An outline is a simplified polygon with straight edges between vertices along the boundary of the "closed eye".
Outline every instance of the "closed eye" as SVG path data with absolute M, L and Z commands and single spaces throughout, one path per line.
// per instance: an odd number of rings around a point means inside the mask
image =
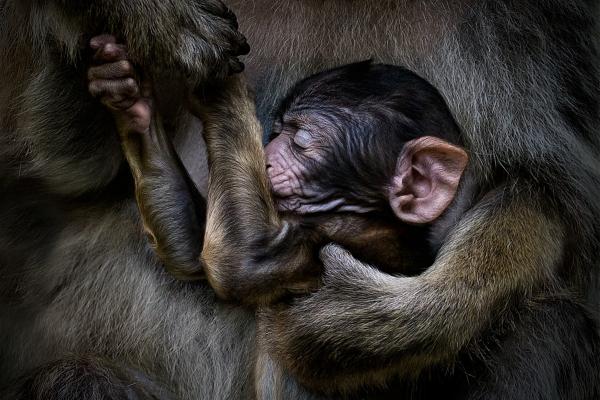
M 298 146 L 304 149 L 307 149 L 311 144 L 313 140 L 313 136 L 312 135 L 309 131 L 302 129 L 298 129 L 295 133 L 293 137 L 293 142 Z

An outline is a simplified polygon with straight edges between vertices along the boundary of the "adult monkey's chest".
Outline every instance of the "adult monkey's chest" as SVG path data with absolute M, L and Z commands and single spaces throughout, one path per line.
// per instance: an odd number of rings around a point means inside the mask
M 227 4 L 237 15 L 241 31 L 247 36 L 252 52 L 245 58 L 246 72 L 256 92 L 257 111 L 267 135 L 270 130 L 271 121 L 269 116 L 277 102 L 295 82 L 307 76 L 331 67 L 361 60 L 370 59 L 379 62 L 404 65 L 419 72 L 424 61 L 437 51 L 443 39 L 454 29 L 464 14 L 468 0 L 458 2 L 422 1 L 383 1 L 373 2 L 357 0 L 298 0 L 292 1 L 270 0 L 258 0 L 250 2 L 242 0 L 228 0 Z

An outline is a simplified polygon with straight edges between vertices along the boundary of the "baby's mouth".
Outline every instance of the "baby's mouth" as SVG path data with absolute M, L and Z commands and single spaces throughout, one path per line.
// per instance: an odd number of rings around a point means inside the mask
M 288 197 L 275 197 L 276 208 L 280 212 L 286 212 L 304 215 L 330 212 L 334 212 L 340 209 L 345 203 L 344 199 L 336 199 L 323 202 L 324 201 L 317 201 L 313 202 L 307 201 L 295 196 Z

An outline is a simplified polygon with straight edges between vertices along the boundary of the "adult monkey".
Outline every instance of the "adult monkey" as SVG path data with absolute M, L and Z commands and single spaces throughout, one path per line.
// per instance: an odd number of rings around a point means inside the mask
M 596 222 L 600 214 L 600 168 L 598 47 L 599 4 L 585 0 L 565 6 L 558 1 L 540 2 L 498 1 L 422 2 L 386 1 L 377 3 L 356 1 L 290 2 L 284 8 L 277 1 L 230 2 L 254 50 L 247 59 L 248 71 L 256 83 L 258 112 L 265 128 L 270 129 L 270 112 L 282 94 L 299 78 L 330 66 L 374 56 L 376 60 L 403 64 L 420 74 L 448 96 L 449 105 L 470 142 L 473 177 L 487 198 L 472 208 L 449 239 L 430 276 L 441 278 L 430 287 L 424 279 L 390 279 L 361 265 L 339 250 L 325 251 L 325 288 L 272 316 L 268 345 L 297 375 L 323 389 L 360 382 L 363 371 L 372 371 L 375 377 L 391 359 L 407 360 L 407 370 L 426 368 L 429 362 L 474 352 L 487 361 L 462 396 L 474 398 L 593 398 L 599 396 L 592 383 L 600 379 L 593 365 L 597 363 L 598 269 L 599 232 Z M 458 315 L 466 304 L 490 311 L 451 320 L 446 315 Z M 473 247 L 471 259 L 453 259 L 453 248 Z M 490 343 L 476 339 L 481 331 L 495 329 L 499 339 Z M 442 395 L 461 398 L 460 389 L 442 391 Z M 553 226 L 561 233 L 549 238 L 549 226 Z M 382 281 L 389 282 L 388 290 L 378 290 Z M 355 275 L 347 275 L 348 265 L 354 265 Z M 490 249 L 483 245 L 489 239 L 494 243 Z
M 503 397 L 514 398 L 534 393 L 547 397 L 592 398 L 598 393 L 598 341 L 593 326 L 583 326 L 572 347 L 560 336 L 573 324 L 547 317 L 571 306 L 553 301 L 563 290 L 551 262 L 562 255 L 562 228 L 552 214 L 535 214 L 539 199 L 532 190 L 520 200 L 512 188 L 498 193 L 505 183 L 502 179 L 492 191 L 484 187 L 476 197 L 479 204 L 465 214 L 454 231 L 437 239 L 446 242 L 434 267 L 417 278 L 394 278 L 362 266 L 346 256 L 344 264 L 326 272 L 326 288 L 266 315 L 267 326 L 262 337 L 277 359 L 301 377 L 302 381 L 323 391 L 353 391 L 358 386 L 384 382 L 395 375 L 418 375 L 425 370 L 431 374 L 428 384 L 417 383 L 411 394 L 423 397 L 434 395 L 426 387 L 434 385 L 451 397 L 493 396 L 494 378 L 502 379 Z M 208 228 L 203 255 L 211 280 L 220 293 L 244 293 L 252 301 L 253 273 L 268 278 L 274 267 L 291 272 L 294 263 L 281 248 L 297 242 L 293 228 L 285 229 L 270 209 L 266 183 L 253 107 L 242 90 L 208 99 L 204 117 L 211 167 Z M 300 88 L 293 91 L 301 96 L 284 102 L 296 110 L 289 115 L 277 113 L 279 144 L 285 146 L 267 153 L 284 152 L 287 164 L 297 163 L 281 172 L 309 170 L 306 175 L 298 174 L 287 179 L 294 194 L 323 193 L 341 180 L 339 176 L 327 181 L 328 169 L 347 167 L 347 185 L 357 180 L 350 190 L 359 191 L 362 185 L 379 181 L 374 175 L 359 181 L 356 176 L 376 166 L 377 153 L 363 159 L 365 145 L 338 137 L 333 150 L 325 137 L 313 148 L 299 150 L 295 140 L 303 133 L 313 137 L 350 128 L 340 120 L 355 113 L 352 102 L 340 104 L 345 99 L 341 85 L 332 90 L 323 82 L 315 88 L 301 85 L 313 101 L 303 102 Z M 167 197 L 169 181 L 176 181 L 166 154 L 159 138 L 145 142 L 148 126 L 142 124 L 127 141 L 131 158 L 140 189 L 138 193 L 150 228 L 157 238 L 170 237 L 168 230 L 189 224 Z M 590 372 L 576 377 L 562 377 L 554 387 L 547 384 L 563 366 L 554 357 L 542 361 L 547 371 L 539 372 L 534 359 L 518 369 L 521 374 L 535 371 L 542 383 L 525 389 L 516 381 L 497 374 L 496 361 L 499 356 L 530 354 L 531 333 L 569 355 L 568 366 Z M 252 256 L 253 246 L 244 246 L 258 237 L 265 246 L 271 239 L 278 243 L 279 265 L 272 266 L 268 255 Z M 521 295 L 543 298 L 536 309 L 513 298 Z M 512 244 L 510 254 L 498 250 L 509 233 Z M 525 319 L 541 325 L 521 330 L 522 315 L 531 314 Z M 299 199 L 315 207 L 322 205 L 318 196 Z M 517 261 L 526 272 L 504 275 Z M 329 117 L 333 103 L 344 110 L 341 117 Z M 468 271 L 488 258 L 494 262 L 485 269 Z M 344 77 L 365 84 L 368 78 L 357 73 Z M 355 101 L 362 106 L 362 119 L 372 97 Z M 352 206 L 369 199 L 349 194 Z M 462 367 L 450 372 L 438 368 L 449 366 L 460 361 Z M 453 210 L 454 218 L 466 207 L 459 202 Z M 130 116 L 135 121 L 150 120 L 148 109 L 142 118 Z M 106 80 L 117 67 L 107 64 Z M 252 221 L 235 219 L 235 215 L 249 215 Z M 128 76 L 126 67 L 118 76 L 122 82 Z M 511 336 L 512 324 L 523 337 Z M 433 118 L 433 112 L 417 108 L 427 117 Z M 503 343 L 501 349 L 488 348 L 495 342 Z M 325 201 L 339 200 L 333 191 Z M 552 331 L 545 328 L 550 321 L 558 330 Z M 483 274 L 486 281 L 473 288 Z M 123 95 L 116 93 L 112 96 L 122 102 Z M 435 129 L 452 129 L 438 123 Z M 372 140 L 366 149 L 378 148 Z M 478 384 L 468 384 L 466 377 L 470 377 Z M 376 108 L 385 115 L 385 105 Z M 250 269 L 237 275 L 238 268 Z M 513 368 L 508 362 L 500 367 Z M 385 159 L 385 149 L 378 154 Z M 327 155 L 336 154 L 333 162 Z M 304 161 L 312 155 L 314 162 Z M 388 150 L 394 149 L 390 139 Z M 328 182 L 324 188 L 317 183 Z
M 213 302 L 210 292 L 183 287 L 158 272 L 157 263 L 145 243 L 131 197 L 113 178 L 122 162 L 111 121 L 85 95 L 84 68 L 61 54 L 61 48 L 76 56 L 80 33 L 99 33 L 98 21 L 107 21 L 131 43 L 146 44 L 154 58 L 139 52 L 137 61 L 148 67 L 155 58 L 159 69 L 181 42 L 172 39 L 182 21 L 211 21 L 198 13 L 207 2 L 95 1 L 65 13 L 61 8 L 78 2 L 2 1 L 2 57 L 13 62 L 0 65 L 5 81 L 1 89 L 3 192 L 1 213 L 2 261 L 2 380 L 38 368 L 29 381 L 45 384 L 32 388 L 46 397 L 56 387 L 67 388 L 64 381 L 87 383 L 69 378 L 98 369 L 103 383 L 148 382 L 134 370 L 146 371 L 186 398 L 240 398 L 251 381 L 243 367 L 252 333 L 252 318 L 241 311 Z M 568 375 L 586 379 L 593 371 L 580 365 L 593 324 L 576 299 L 597 307 L 592 295 L 597 276 L 592 255 L 597 252 L 598 183 L 597 140 L 594 129 L 598 126 L 596 48 L 598 6 L 593 1 L 531 3 L 512 1 L 410 2 L 310 1 L 285 2 L 263 0 L 231 4 L 256 51 L 246 62 L 258 92 L 259 110 L 264 122 L 277 99 L 297 78 L 335 64 L 375 56 L 378 60 L 408 65 L 452 97 L 447 101 L 465 131 L 473 138 L 474 172 L 483 187 L 493 179 L 506 178 L 516 188 L 539 192 L 548 210 L 565 210 L 559 224 L 566 230 L 564 257 L 556 268 L 557 286 L 572 294 L 556 299 L 524 298 L 519 324 L 506 327 L 503 346 L 513 340 L 523 346 L 496 353 L 489 360 L 499 367 L 477 383 L 488 397 L 557 397 L 564 392 L 585 397 L 584 387 L 569 387 Z M 344 301 L 330 285 L 317 294 Z M 41 36 L 46 47 L 33 54 L 30 44 Z M 102 362 L 92 357 L 65 359 L 67 353 L 100 355 Z M 177 119 L 176 128 L 185 132 L 187 119 Z M 162 95 L 180 93 L 165 84 Z M 545 314 L 541 321 L 534 308 L 541 304 Z M 307 300 L 298 310 L 320 306 Z M 171 122 L 176 112 L 166 108 L 163 112 Z M 564 359 L 565 370 L 559 371 L 555 359 Z M 290 335 L 279 335 L 283 347 Z M 335 257 L 328 257 L 327 265 L 335 266 Z M 546 327 L 544 344 L 538 334 Z M 519 356 L 530 353 L 529 363 Z M 572 328 L 565 335 L 565 320 Z

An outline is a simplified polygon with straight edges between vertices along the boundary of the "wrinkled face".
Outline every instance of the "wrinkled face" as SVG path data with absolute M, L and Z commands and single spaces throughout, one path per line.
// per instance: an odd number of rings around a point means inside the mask
M 345 147 L 345 136 L 333 120 L 323 113 L 314 112 L 304 113 L 295 113 L 291 112 L 283 115 L 281 119 L 275 123 L 273 130 L 274 139 L 265 147 L 268 175 L 279 210 L 303 214 L 318 213 L 335 211 L 366 212 L 371 210 L 366 207 L 353 204 L 346 198 L 337 186 L 331 183 L 332 168 L 336 168 L 334 159 L 339 158 Z
M 326 194 L 311 180 L 312 170 L 317 170 L 323 166 L 324 160 L 323 148 L 329 144 L 324 143 L 326 138 L 315 131 L 318 123 L 314 119 L 296 116 L 296 117 L 284 115 L 281 121 L 275 122 L 273 129 L 274 139 L 266 146 L 265 151 L 268 175 L 274 196 L 280 211 L 291 211 L 299 213 L 309 213 L 317 211 L 315 208 L 327 203 Z
M 349 149 L 352 135 L 342 131 L 343 124 L 312 112 L 299 115 L 288 113 L 275 123 L 272 140 L 265 149 L 268 175 L 279 211 L 308 215 L 318 213 L 317 219 L 311 220 L 315 227 L 330 240 L 343 246 L 362 261 L 375 265 L 382 270 L 392 273 L 399 272 L 409 275 L 419 273 L 422 267 L 431 263 L 425 232 L 412 227 L 408 236 L 406 228 L 389 215 L 368 213 L 377 209 L 364 198 L 359 202 L 343 184 L 338 184 L 341 179 L 355 188 L 361 185 L 352 169 L 339 167 L 339 162 L 352 161 L 364 166 L 359 154 Z M 332 170 L 339 173 L 332 177 Z

